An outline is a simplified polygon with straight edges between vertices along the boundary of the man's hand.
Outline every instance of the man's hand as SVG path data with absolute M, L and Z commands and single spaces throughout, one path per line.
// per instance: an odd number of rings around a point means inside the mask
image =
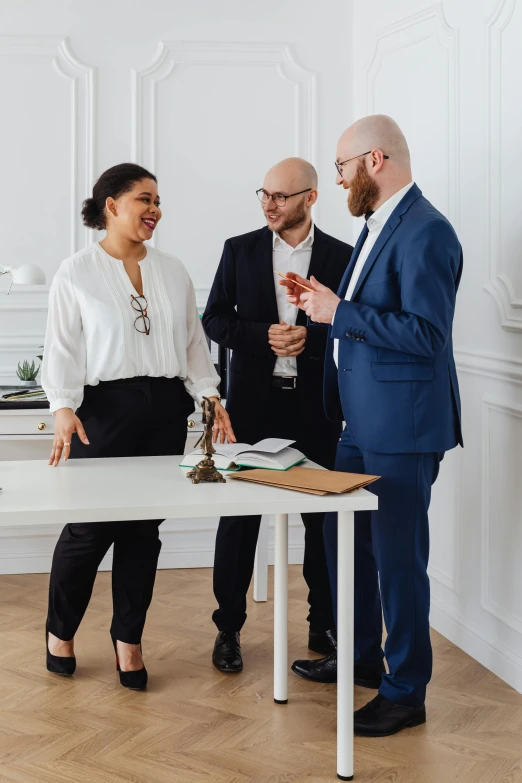
M 287 288 L 287 293 L 288 301 L 296 305 L 298 305 L 299 298 L 301 294 L 306 292 L 306 289 L 312 288 L 310 281 L 293 272 L 287 272 L 285 276 L 289 279 L 283 279 L 279 281 L 279 284 Z M 302 287 L 299 283 L 303 284 L 306 287 Z
M 288 301 L 297 305 L 300 309 L 304 310 L 313 322 L 320 323 L 331 324 L 338 305 L 341 300 L 333 291 L 320 283 L 312 276 L 310 280 L 306 280 L 295 273 L 288 273 L 292 274 L 293 284 L 288 281 L 281 281 L 287 284 L 288 293 L 287 295 Z M 303 290 L 299 283 L 301 282 L 314 290 L 313 293 Z
M 268 331 L 269 343 L 276 356 L 287 357 L 292 357 L 300 355 L 304 350 L 307 337 L 307 329 L 303 326 L 292 326 L 283 321 L 279 324 L 273 324 Z

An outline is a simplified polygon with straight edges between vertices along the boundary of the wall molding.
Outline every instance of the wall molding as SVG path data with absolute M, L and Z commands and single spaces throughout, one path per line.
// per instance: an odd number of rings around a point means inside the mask
M 481 522 L 481 574 L 480 578 L 481 594 L 481 608 L 518 633 L 522 635 L 522 617 L 508 611 L 491 599 L 489 590 L 490 579 L 489 544 L 491 536 L 490 503 L 490 487 L 491 483 L 490 472 L 491 457 L 490 446 L 491 422 L 490 411 L 495 411 L 515 418 L 522 419 L 522 407 L 517 405 L 509 404 L 484 398 L 482 402 L 482 488 L 481 503 L 482 507 Z
M 431 580 L 435 580 L 441 585 L 457 595 L 459 595 L 459 590 L 456 586 L 455 577 L 450 576 L 436 567 L 430 564 L 428 567 L 428 575 Z
M 432 596 L 431 602 L 430 625 L 438 632 L 522 694 L 522 657 L 509 648 L 505 644 L 501 644 L 481 628 L 461 614 Z
M 441 569 L 431 564 L 428 565 L 428 576 L 436 581 L 445 588 L 449 590 L 456 596 L 460 596 L 460 580 L 461 574 L 460 570 L 461 562 L 463 519 L 462 494 L 462 471 L 463 449 L 457 450 L 457 475 L 455 481 L 456 492 L 453 497 L 456 510 L 456 517 L 455 528 L 453 532 L 453 543 L 454 553 L 453 574 L 448 574 Z
M 502 103 L 501 99 L 502 77 L 502 37 L 512 18 L 515 10 L 516 0 L 501 0 L 500 4 L 486 22 L 486 109 L 487 113 L 486 140 L 487 159 L 486 174 L 486 206 L 487 248 L 489 264 L 489 279 L 484 285 L 484 289 L 490 293 L 495 301 L 499 310 L 502 328 L 508 331 L 522 332 L 522 299 L 518 298 L 511 280 L 502 268 L 501 245 L 502 183 L 501 176 L 502 154 L 501 150 L 502 138 Z
M 442 1 L 432 6 L 382 29 L 376 34 L 374 52 L 368 65 L 365 69 L 367 110 L 368 115 L 375 113 L 375 83 L 387 56 L 415 44 L 435 38 L 447 56 L 449 74 L 448 85 L 449 150 L 448 159 L 448 195 L 449 217 L 457 230 L 460 222 L 459 132 L 460 124 L 459 101 L 459 41 L 458 30 L 451 27 L 445 18 Z
M 13 286 L 9 294 L 0 290 L 0 313 L 5 312 L 46 312 L 48 307 L 49 286 L 45 285 L 37 285 L 33 286 Z
M 456 347 L 454 352 L 457 369 L 458 372 L 476 375 L 506 382 L 522 385 L 522 361 L 508 357 L 496 355 L 491 353 Z
M 307 159 L 315 165 L 317 160 L 317 145 L 316 74 L 304 68 L 297 63 L 289 46 L 277 43 L 226 42 L 200 41 L 188 42 L 180 41 L 160 41 L 154 58 L 149 66 L 142 70 L 132 70 L 131 119 L 131 159 L 158 174 L 157 157 L 157 84 L 168 79 L 176 78 L 192 66 L 208 66 L 214 68 L 229 66 L 245 68 L 262 66 L 275 69 L 280 78 L 294 85 L 294 154 Z
M 14 58 L 34 57 L 42 58 L 42 66 L 51 68 L 59 77 L 68 80 L 70 88 L 70 125 L 71 147 L 69 196 L 70 203 L 69 224 L 69 245 L 72 256 L 80 247 L 92 240 L 93 232 L 82 227 L 80 217 L 81 204 L 86 193 L 90 191 L 94 176 L 94 138 L 96 95 L 95 69 L 83 63 L 74 55 L 67 39 L 56 36 L 2 36 L 0 40 L 0 53 Z
M 36 356 L 42 352 L 38 350 L 43 344 L 44 338 L 44 333 L 27 335 L 18 334 L 10 338 L 0 334 L 0 357 L 4 360 L 0 364 L 0 383 L 17 383 L 16 369 L 19 361 L 28 358 L 30 362 L 32 357 L 38 365 Z

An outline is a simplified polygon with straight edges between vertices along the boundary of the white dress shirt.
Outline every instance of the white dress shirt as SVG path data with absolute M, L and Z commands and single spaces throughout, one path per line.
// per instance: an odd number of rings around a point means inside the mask
M 295 325 L 299 308 L 287 301 L 287 288 L 278 284 L 281 279 L 275 272 L 279 270 L 283 275 L 290 271 L 297 273 L 305 279 L 308 275 L 314 238 L 314 225 L 312 221 L 310 230 L 306 238 L 294 248 L 287 244 L 276 232 L 273 236 L 273 258 L 274 280 L 279 317 L 279 321 L 283 320 L 288 324 Z M 297 376 L 297 364 L 296 357 L 277 357 L 273 374 L 279 376 Z
M 345 297 L 345 301 L 350 301 L 365 264 L 384 226 L 397 206 L 405 195 L 414 184 L 412 181 L 397 192 L 381 205 L 369 218 L 367 222 L 368 234 L 357 258 L 350 280 Z M 334 359 L 337 366 L 338 363 L 338 339 L 334 339 Z M 335 320 L 335 313 L 332 322 Z
M 42 369 L 42 385 L 47 395 L 52 412 L 64 407 L 76 410 L 83 400 L 84 385 L 96 385 L 100 382 L 139 376 L 182 378 L 188 392 L 199 402 L 206 396 L 216 395 L 219 381 L 210 355 L 197 309 L 193 284 L 184 266 L 178 259 L 147 246 L 147 256 L 139 262 L 150 321 L 150 334 L 139 333 L 133 326 L 138 313 L 131 306 L 131 295 L 138 296 L 121 261 L 107 254 L 97 242 L 62 262 L 50 287 L 48 315 Z

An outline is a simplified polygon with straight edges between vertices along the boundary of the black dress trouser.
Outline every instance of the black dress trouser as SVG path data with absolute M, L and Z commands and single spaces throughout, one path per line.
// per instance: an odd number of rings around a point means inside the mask
M 158 528 L 163 520 L 142 520 L 138 521 L 75 523 L 65 525 L 55 548 L 50 579 L 48 621 L 48 630 L 60 639 L 68 641 L 74 637 L 89 603 L 98 567 L 110 546 L 114 543 L 112 577 L 113 611 L 111 635 L 122 642 L 136 644 L 140 642 L 148 608 L 152 598 L 158 559 L 161 547 Z M 91 445 L 84 445 L 75 434 L 71 443 L 71 459 L 170 455 L 183 454 L 187 432 L 187 418 L 194 409 L 194 403 L 180 379 L 139 377 L 130 379 L 102 382 L 95 386 L 86 386 L 84 400 L 77 412 Z
M 213 579 L 214 594 L 219 606 L 213 613 L 213 620 L 219 631 L 240 631 L 246 620 L 246 597 L 253 573 L 255 554 L 261 520 L 261 516 L 225 517 L 220 518 L 216 539 Z M 305 419 L 300 415 L 297 390 L 283 389 L 273 387 L 264 410 L 263 421 L 259 427 L 256 440 L 267 437 L 276 437 L 296 440 L 294 447 L 302 451 L 309 458 L 326 468 L 333 469 L 337 440 L 313 429 L 310 415 Z M 313 631 L 324 631 L 335 627 L 330 587 L 325 555 L 323 532 L 324 513 L 307 513 L 302 515 L 305 532 L 303 574 L 309 589 L 308 602 L 311 607 L 307 618 Z M 243 433 L 236 432 L 239 441 L 243 439 Z

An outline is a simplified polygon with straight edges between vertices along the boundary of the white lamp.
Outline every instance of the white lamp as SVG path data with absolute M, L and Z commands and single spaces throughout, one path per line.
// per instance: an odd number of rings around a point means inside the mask
M 45 274 L 41 268 L 34 264 L 29 263 L 16 267 L 11 267 L 0 265 L 0 276 L 7 274 L 11 274 L 11 282 L 7 294 L 9 294 L 13 284 L 24 285 L 44 285 L 46 281 Z

